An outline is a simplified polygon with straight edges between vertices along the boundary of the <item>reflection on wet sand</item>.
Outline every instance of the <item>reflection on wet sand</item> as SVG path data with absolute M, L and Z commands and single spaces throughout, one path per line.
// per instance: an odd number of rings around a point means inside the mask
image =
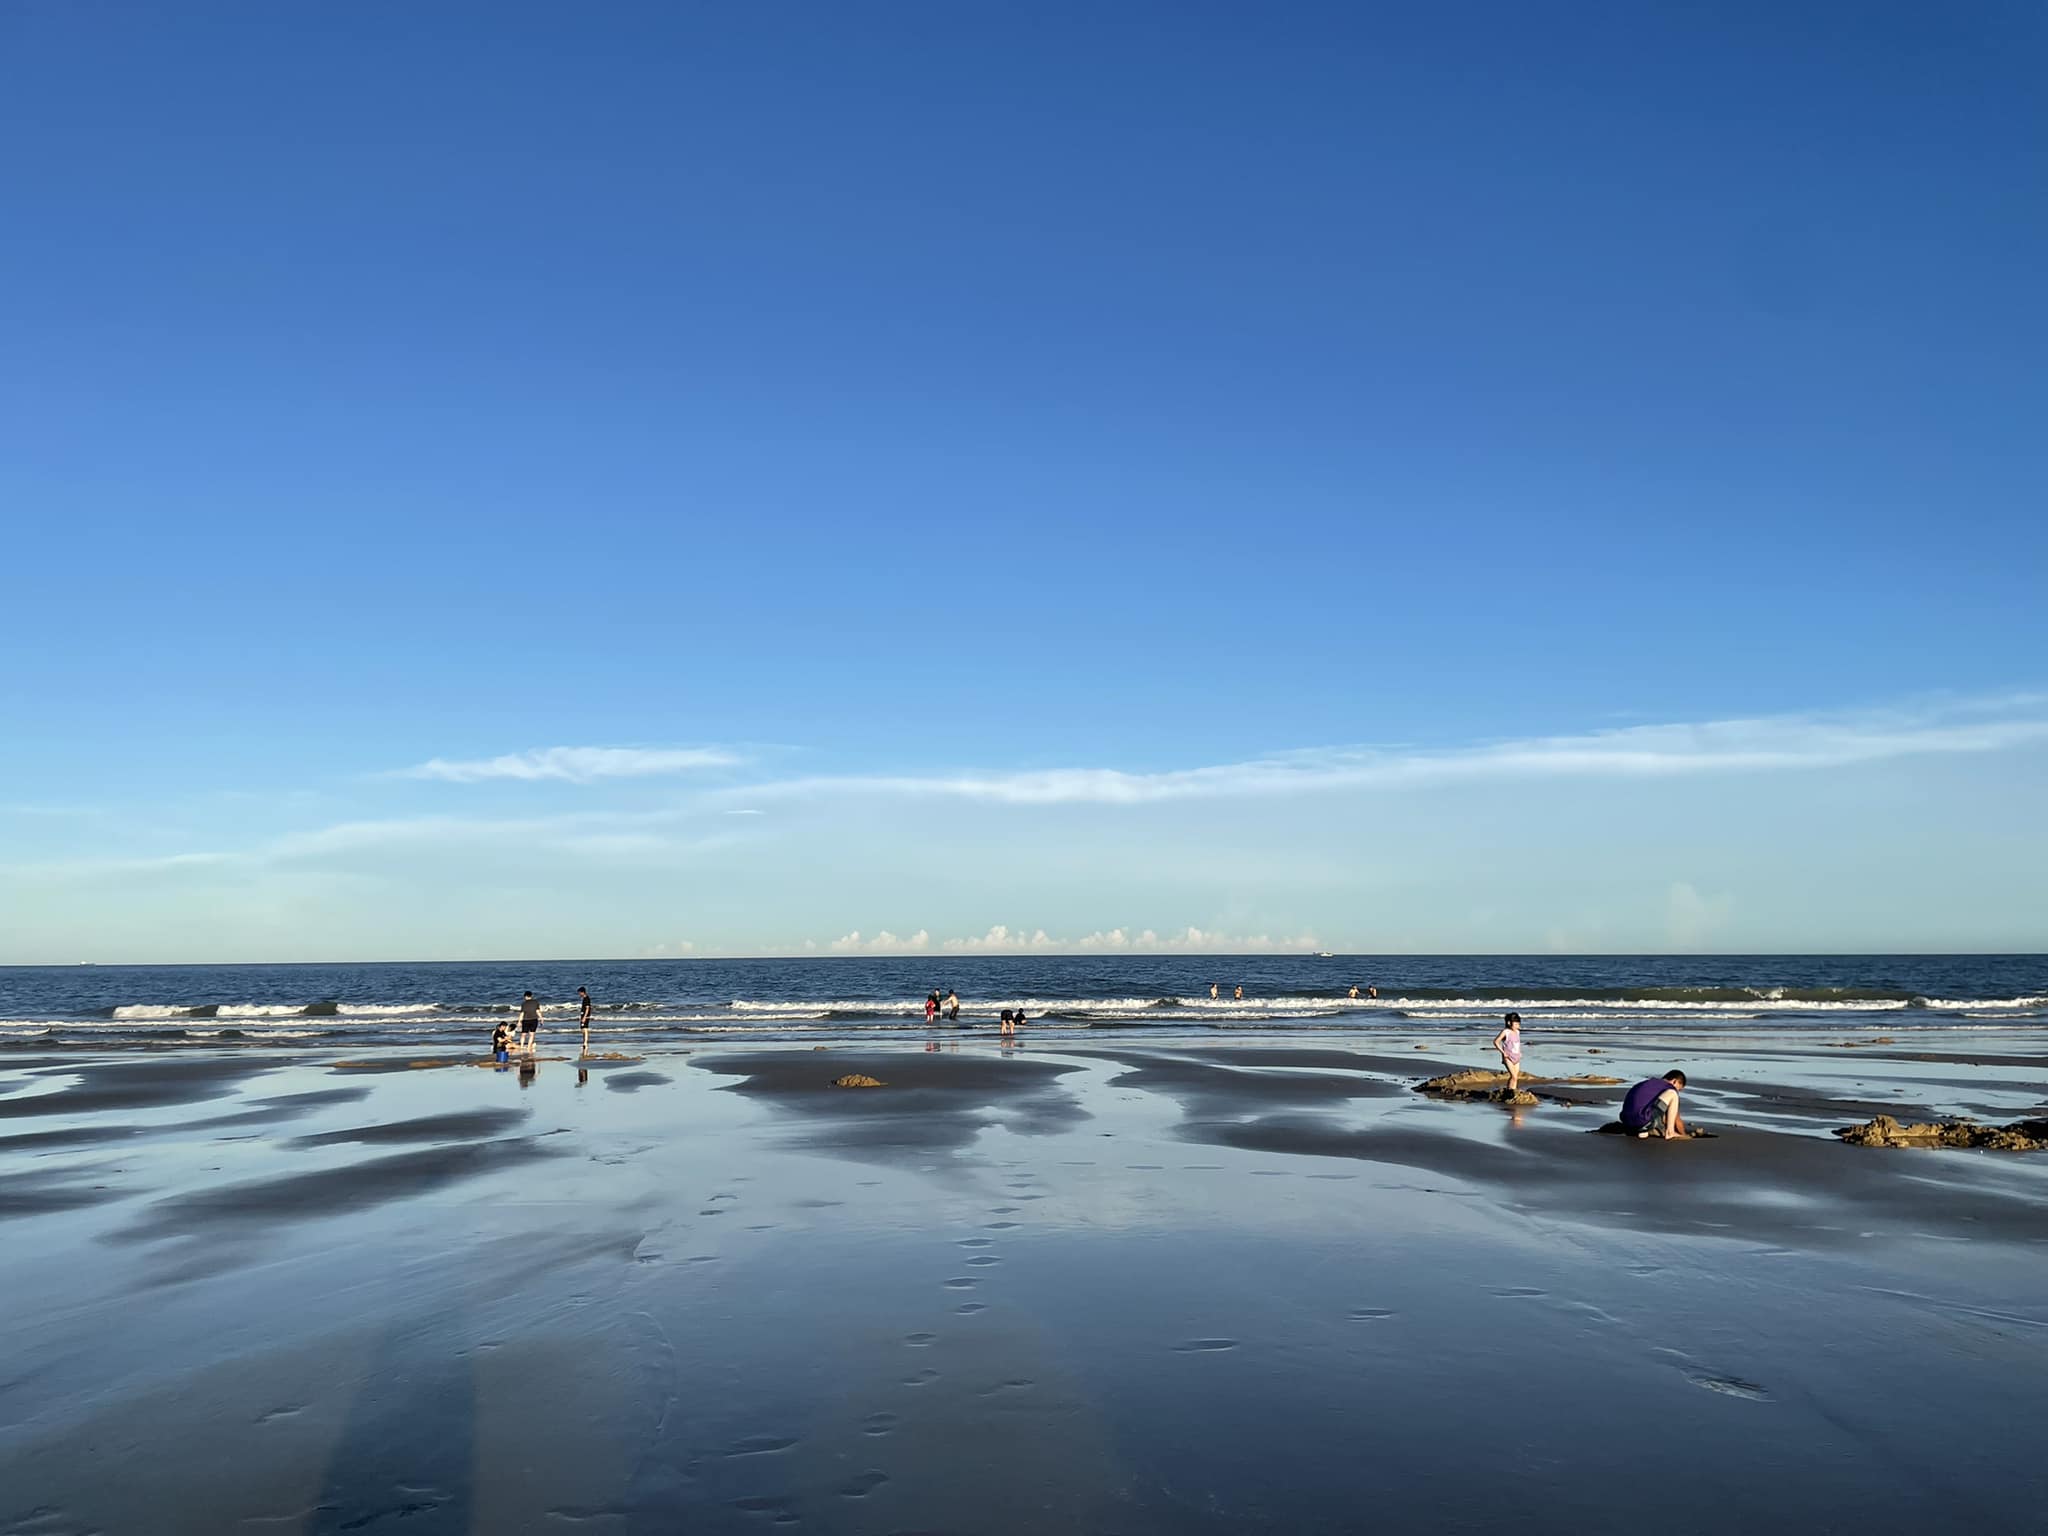
M 1330 1531 L 1439 1525 L 1477 1437 L 1513 1425 L 1517 1526 L 1611 1529 L 1615 1471 L 1685 1450 L 1689 1531 L 1995 1520 L 2048 1496 L 2028 1422 L 2008 1408 L 2048 1364 L 2037 1274 L 2048 1217 L 2048 1157 L 1843 1147 L 1829 1123 L 1863 1104 L 1943 1116 L 1954 1101 L 2038 1106 L 2041 1063 L 2010 1041 L 1981 1067 L 1820 1050 L 1687 1054 L 1689 1107 L 1718 1139 L 1672 1146 L 1596 1135 L 1619 1088 L 1531 1106 L 1425 1099 L 1411 1041 L 1003 1047 L 992 1039 L 680 1054 L 513 1071 L 224 1059 L 43 1061 L 15 1070 L 0 1158 L 9 1409 L 0 1431 L 0 1529 L 197 1531 L 378 1529 L 663 1531 L 806 1523 L 840 1531 Z M 1584 1054 L 1617 1079 L 1666 1066 L 1666 1045 L 1611 1039 Z

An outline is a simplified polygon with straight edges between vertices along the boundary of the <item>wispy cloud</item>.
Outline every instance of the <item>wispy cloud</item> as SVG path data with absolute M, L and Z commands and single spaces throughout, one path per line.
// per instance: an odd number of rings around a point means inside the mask
M 703 769 L 734 767 L 745 759 L 726 748 L 551 747 L 480 759 L 456 760 L 437 758 L 398 772 L 399 777 L 466 783 L 492 780 L 588 782 L 604 779 L 674 775 Z
M 447 849 L 569 852 L 594 861 L 654 865 L 724 848 L 790 801 L 882 796 L 960 801 L 1000 808 L 1069 805 L 1122 806 L 1550 779 L 1655 779 L 1719 773 L 1813 772 L 1930 755 L 1986 754 L 2048 745 L 2048 694 L 2038 693 L 1851 713 L 1764 716 L 1685 724 L 1642 725 L 1444 748 L 1385 746 L 1318 748 L 1223 764 L 1154 771 L 1092 766 L 1017 772 L 816 776 L 693 789 L 656 806 L 628 809 L 591 806 L 523 817 L 469 817 L 440 813 L 369 818 L 286 830 L 236 846 L 160 856 L 77 854 L 5 866 L 6 872 L 39 877 L 236 865 L 354 861 Z M 576 781 L 741 766 L 747 759 L 725 747 L 688 748 L 554 748 L 473 762 L 438 759 L 405 772 L 411 776 L 463 782 L 491 779 Z M 829 946 L 839 952 L 1016 952 L 1051 946 L 1086 950 L 1292 946 L 1292 940 L 1203 933 L 1191 944 L 1177 934 L 1114 928 L 1068 940 L 1001 925 L 977 936 L 935 940 L 929 933 L 847 934 Z M 1721 920 L 1710 899 L 1693 906 L 1681 898 L 1671 917 L 1674 936 L 1706 934 Z
M 1574 735 L 1526 738 L 1445 749 L 1374 746 L 1318 748 L 1227 764 L 1150 772 L 1084 767 L 1018 772 L 939 775 L 820 776 L 753 785 L 743 792 L 748 799 L 863 794 L 935 797 L 1018 806 L 1074 804 L 1135 805 L 1198 799 L 1273 797 L 1349 788 L 1397 787 L 1491 780 L 1558 778 L 1653 778 L 1712 773 L 1820 770 L 1921 755 L 1985 753 L 2048 742 L 2048 697 L 2030 696 L 1906 711 L 1829 715 L 1787 715 L 1619 728 Z

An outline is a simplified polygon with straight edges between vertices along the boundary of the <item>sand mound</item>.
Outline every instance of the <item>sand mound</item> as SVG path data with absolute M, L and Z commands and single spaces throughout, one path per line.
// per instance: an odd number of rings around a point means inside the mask
M 1521 1106 L 1535 1105 L 1540 1100 L 1526 1085 L 1542 1086 L 1564 1084 L 1584 1086 L 1615 1086 L 1621 1079 L 1595 1075 L 1583 1075 L 1559 1079 L 1525 1075 L 1519 1080 L 1525 1087 L 1513 1093 L 1508 1092 L 1508 1077 L 1504 1072 L 1479 1069 L 1464 1069 L 1436 1077 L 1417 1085 L 1415 1091 L 1445 1100 L 1487 1102 Z
M 833 1086 L 844 1088 L 873 1088 L 886 1087 L 885 1083 L 873 1077 L 863 1074 L 855 1073 L 842 1076 L 833 1081 Z
M 2022 1151 L 2048 1150 L 2048 1118 L 2029 1119 L 2000 1126 L 1984 1126 L 1968 1120 L 1903 1125 L 1892 1116 L 1881 1115 L 1866 1123 L 1837 1130 L 1836 1135 L 1851 1145 L 1881 1147 L 1935 1147 Z

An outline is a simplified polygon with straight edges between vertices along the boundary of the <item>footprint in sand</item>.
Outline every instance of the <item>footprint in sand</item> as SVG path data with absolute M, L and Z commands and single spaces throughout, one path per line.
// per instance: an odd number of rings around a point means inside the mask
M 1263 1177 L 1284 1177 L 1293 1176 L 1289 1170 L 1252 1169 L 1252 1176 Z
M 1356 1308 L 1347 1313 L 1350 1320 L 1359 1321 L 1374 1321 L 1387 1319 L 1397 1315 L 1391 1309 L 1377 1308 Z
M 1163 1165 L 1149 1164 L 1128 1164 L 1127 1169 L 1131 1171 L 1162 1171 Z
M 865 1497 L 879 1487 L 890 1481 L 888 1475 L 878 1470 L 869 1469 L 851 1479 L 838 1490 L 841 1496 L 856 1499 Z
M 974 1303 L 965 1303 L 954 1309 L 957 1314 L 964 1315 L 971 1315 L 987 1309 L 986 1304 Z
M 1689 1371 L 1686 1376 L 1695 1385 L 1716 1393 L 1748 1401 L 1764 1402 L 1771 1401 L 1767 1390 L 1758 1384 L 1736 1377 Z
M 968 1258 L 965 1262 L 968 1266 L 981 1267 L 993 1266 L 1002 1262 L 999 1256 L 983 1254 Z
M 982 1390 L 980 1396 L 989 1396 L 1012 1391 L 1027 1390 L 1036 1384 L 1029 1379 L 1017 1378 L 1004 1381 Z
M 912 1347 L 926 1347 L 936 1341 L 938 1335 L 928 1332 L 915 1332 L 905 1336 L 902 1342 L 906 1345 Z
M 440 1505 L 434 1500 L 412 1500 L 371 1511 L 349 1524 L 359 1527 L 382 1521 L 387 1517 L 395 1517 L 401 1521 L 414 1515 L 429 1512 Z
M 715 1207 L 709 1207 L 701 1210 L 698 1214 L 705 1217 L 712 1217 L 721 1216 L 726 1213 L 723 1208 Z
M 878 1412 L 871 1415 L 864 1421 L 862 1431 L 866 1435 L 874 1437 L 886 1436 L 896 1429 L 900 1421 L 897 1415 L 887 1412 Z
M 938 1379 L 939 1374 L 936 1370 L 926 1369 L 901 1379 L 901 1384 L 908 1387 L 920 1387 Z
M 965 1248 L 979 1249 L 993 1246 L 993 1240 L 984 1238 L 965 1238 L 957 1241 L 956 1245 Z
M 774 1513 L 778 1522 L 795 1519 L 789 1508 L 789 1500 L 782 1496 L 765 1495 L 739 1498 L 730 1501 L 733 1508 L 752 1513 Z
M 1192 1340 L 1173 1346 L 1174 1352 L 1192 1353 L 1219 1352 L 1237 1348 L 1239 1341 L 1228 1338 L 1201 1338 Z
M 1019 1208 L 1015 1206 L 1004 1206 L 1002 1207 L 990 1208 L 989 1214 L 996 1215 L 1006 1215 L 1015 1213 Z
M 1329 1181 L 1346 1181 L 1355 1179 L 1358 1175 L 1347 1173 L 1313 1173 L 1306 1176 L 1311 1179 Z
M 985 1230 L 1010 1230 L 1018 1228 L 1020 1224 L 1013 1221 L 999 1221 L 986 1224 Z
M 1220 1171 L 1224 1165 L 1212 1164 L 1189 1164 L 1183 1166 L 1184 1170 L 1199 1171 Z
M 945 1288 L 958 1289 L 967 1289 L 974 1288 L 978 1282 L 971 1277 L 952 1277 L 943 1282 Z
M 737 1441 L 724 1453 L 729 1457 L 738 1457 L 777 1453 L 791 1448 L 798 1443 L 795 1439 L 769 1436 L 756 1436 Z
M 1522 1287 L 1510 1287 L 1493 1290 L 1492 1294 L 1502 1299 L 1521 1299 L 1540 1298 L 1546 1296 L 1547 1292 L 1541 1289 Z

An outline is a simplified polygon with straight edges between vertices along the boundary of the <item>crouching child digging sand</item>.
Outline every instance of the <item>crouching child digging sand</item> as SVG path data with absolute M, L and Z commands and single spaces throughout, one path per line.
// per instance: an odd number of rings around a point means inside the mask
M 1641 1139 L 1656 1137 L 1667 1140 L 1686 1138 L 1691 1134 L 1684 1122 L 1679 1105 L 1679 1096 L 1688 1081 L 1683 1071 L 1674 1070 L 1660 1077 L 1643 1080 L 1630 1089 L 1624 1099 L 1619 1118 L 1623 1129 Z

